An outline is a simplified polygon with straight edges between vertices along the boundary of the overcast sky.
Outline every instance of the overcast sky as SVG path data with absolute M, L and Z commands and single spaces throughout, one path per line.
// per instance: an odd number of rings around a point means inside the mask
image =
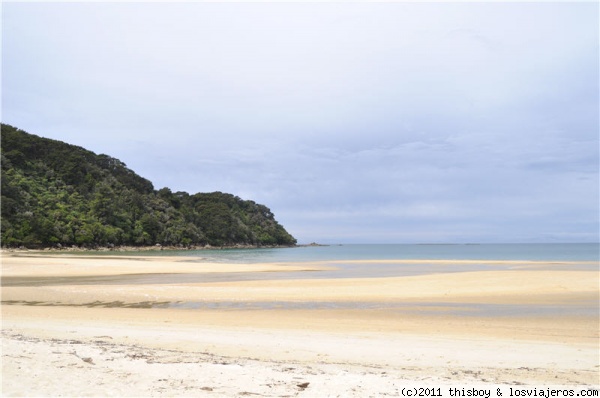
M 539 3 L 404 2 L 364 3 L 76 3 L 2 3 L 2 121 L 37 135 L 60 140 L 115 157 L 156 186 L 189 193 L 223 191 L 269 206 L 280 223 L 302 243 L 578 242 L 599 241 L 599 3 Z

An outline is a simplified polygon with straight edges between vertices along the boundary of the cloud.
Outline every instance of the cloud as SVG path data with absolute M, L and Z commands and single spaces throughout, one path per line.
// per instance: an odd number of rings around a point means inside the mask
M 267 204 L 286 227 L 302 241 L 355 242 L 525 241 L 549 239 L 598 240 L 598 5 L 593 3 L 296 3 L 6 3 L 3 8 L 3 120 L 31 132 L 72 143 L 119 158 L 158 187 L 191 192 L 219 190 Z

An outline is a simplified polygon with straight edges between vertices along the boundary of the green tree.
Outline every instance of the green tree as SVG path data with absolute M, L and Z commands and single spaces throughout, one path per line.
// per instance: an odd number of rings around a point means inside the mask
M 296 240 L 276 221 L 268 208 L 230 194 L 219 192 L 191 194 L 184 192 L 173 192 L 166 187 L 156 191 L 149 181 L 137 175 L 122 162 L 107 155 L 98 155 L 79 147 L 29 134 L 9 125 L 2 124 L 0 145 L 1 169 L 1 241 L 3 247 L 21 246 L 38 247 L 58 245 L 77 245 L 90 247 L 112 245 L 151 245 L 158 243 L 169 245 L 203 245 L 207 243 L 218 246 L 239 244 L 268 245 L 294 245 Z

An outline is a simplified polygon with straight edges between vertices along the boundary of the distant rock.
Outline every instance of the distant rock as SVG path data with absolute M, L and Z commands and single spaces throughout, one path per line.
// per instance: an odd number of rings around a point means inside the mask
M 328 246 L 330 245 L 315 243 L 317 242 L 313 242 L 308 244 L 296 245 L 299 247 L 323 247 Z

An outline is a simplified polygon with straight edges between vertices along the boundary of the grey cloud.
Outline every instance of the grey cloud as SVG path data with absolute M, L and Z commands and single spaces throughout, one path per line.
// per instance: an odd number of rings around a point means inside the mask
M 219 190 L 267 204 L 286 227 L 302 241 L 354 242 L 598 240 L 598 4 L 589 3 L 306 3 L 166 3 L 22 4 L 8 3 L 3 6 L 3 120 L 31 132 L 74 143 L 116 157 L 160 187 L 191 192 Z

